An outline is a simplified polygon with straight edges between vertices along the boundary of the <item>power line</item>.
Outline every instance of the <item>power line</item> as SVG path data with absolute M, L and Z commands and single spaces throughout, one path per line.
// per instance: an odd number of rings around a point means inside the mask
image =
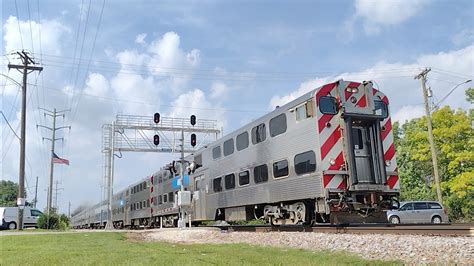
M 27 5 L 29 21 L 30 30 L 30 34 L 32 45 L 32 52 L 34 55 L 34 46 L 33 33 L 31 21 L 31 16 L 30 9 L 29 0 L 27 0 Z
M 13 133 L 17 138 L 18 139 L 20 140 L 20 138 L 12 127 L 7 119 L 4 114 L 3 111 L 0 111 L 0 112 L 2 115 L 6 123 L 9 127 Z
M 22 47 L 23 50 L 24 48 L 22 36 L 20 24 L 20 20 L 18 10 L 17 4 L 17 0 L 15 0 L 15 6 L 17 18 L 17 22 L 19 30 L 21 43 Z

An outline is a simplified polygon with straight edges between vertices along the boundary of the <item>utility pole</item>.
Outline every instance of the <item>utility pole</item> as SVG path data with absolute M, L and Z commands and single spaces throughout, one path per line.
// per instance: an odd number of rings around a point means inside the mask
M 66 128 L 70 129 L 72 127 L 68 126 L 56 127 L 56 117 L 61 115 L 64 119 L 64 113 L 70 110 L 56 111 L 56 108 L 52 111 L 41 108 L 39 108 L 45 111 L 44 115 L 46 116 L 47 115 L 52 117 L 53 119 L 53 128 L 42 125 L 37 125 L 37 129 L 39 127 L 45 128 L 52 131 L 52 138 L 44 138 L 43 136 L 43 140 L 49 140 L 52 142 L 51 149 L 50 173 L 48 194 L 47 211 L 48 215 L 51 214 L 52 204 L 53 183 L 54 163 L 53 161 L 54 155 L 55 142 L 58 140 L 65 140 L 62 138 L 56 138 L 56 132 L 57 130 Z
M 111 154 L 109 158 L 110 162 L 109 163 L 109 168 L 110 166 L 107 184 L 108 188 L 108 205 L 107 222 L 105 228 L 106 230 L 110 230 L 114 229 L 113 224 L 112 208 L 113 194 L 113 181 L 114 169 L 114 165 L 115 137 L 115 120 L 112 124 L 111 135 L 111 150 L 110 152 Z
M 56 185 L 54 189 L 55 193 L 55 201 L 54 208 L 55 206 L 56 210 L 59 210 L 58 203 L 58 192 L 59 190 L 63 190 L 63 188 L 59 188 L 59 182 L 57 179 L 55 182 Z
M 70 211 L 71 207 L 71 203 L 69 200 L 68 207 L 68 217 L 71 218 Z
M 37 202 L 37 197 L 38 181 L 38 175 L 36 178 L 35 193 L 34 204 L 34 208 L 36 208 Z
M 416 79 L 420 79 L 421 81 L 423 92 L 424 102 L 427 119 L 428 133 L 428 138 L 430 146 L 432 156 L 432 160 L 436 186 L 437 198 L 440 203 L 442 203 L 442 194 L 440 186 L 440 181 L 438 169 L 437 154 L 432 129 L 432 122 L 430 109 L 428 99 L 428 92 L 426 86 L 426 75 L 432 70 L 429 68 L 427 68 L 421 72 L 421 73 L 414 77 Z
M 26 202 L 25 197 L 25 188 L 24 184 L 25 180 L 25 161 L 26 139 L 26 111 L 27 81 L 27 75 L 34 71 L 41 71 L 44 69 L 42 67 L 34 66 L 30 66 L 30 64 L 34 65 L 36 64 L 30 56 L 24 51 L 20 52 L 17 52 L 21 59 L 23 64 L 21 65 L 8 64 L 8 69 L 14 68 L 23 73 L 22 99 L 21 122 L 20 156 L 19 183 L 19 187 L 17 199 L 17 204 L 19 207 L 19 213 L 17 221 L 18 226 L 18 230 L 23 230 L 23 208 Z
M 184 191 L 184 178 L 185 168 L 184 149 L 184 132 L 182 129 L 181 134 L 181 148 L 180 167 L 180 190 L 182 194 Z M 179 225 L 180 228 L 185 228 L 186 226 L 186 220 L 184 208 L 183 206 L 179 206 L 180 210 Z

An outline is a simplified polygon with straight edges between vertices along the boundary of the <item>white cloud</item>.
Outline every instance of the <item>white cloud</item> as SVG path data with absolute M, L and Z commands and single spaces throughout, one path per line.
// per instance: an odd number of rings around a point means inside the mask
M 11 51 L 15 51 L 22 47 L 27 50 L 34 49 L 35 53 L 39 53 L 40 45 L 39 29 L 41 26 L 41 37 L 42 53 L 50 55 L 61 55 L 64 34 L 69 33 L 70 29 L 60 22 L 55 20 L 42 20 L 40 24 L 36 21 L 31 21 L 31 32 L 30 29 L 30 21 L 18 21 L 17 17 L 10 16 L 3 26 L 3 41 L 5 53 L 10 53 Z M 21 30 L 21 36 L 18 27 L 18 22 Z M 30 32 L 32 33 L 33 41 L 32 41 Z M 34 48 L 32 45 L 34 42 Z
M 188 117 L 193 114 L 196 115 L 197 119 L 203 118 L 217 120 L 218 126 L 223 128 L 226 124 L 225 111 L 220 104 L 209 101 L 203 91 L 199 89 L 194 89 L 178 96 L 176 100 L 172 102 L 172 107 L 171 111 L 166 116 L 173 117 Z
M 311 90 L 319 87 L 324 84 L 341 79 L 358 81 L 369 80 L 375 81 L 375 87 L 379 88 L 383 92 L 389 97 L 390 107 L 395 122 L 398 119 L 404 120 L 422 116 L 423 112 L 422 104 L 423 102 L 420 81 L 413 78 L 425 67 L 432 67 L 433 70 L 429 73 L 428 78 L 429 85 L 432 89 L 435 97 L 433 99 L 435 103 L 443 97 L 456 85 L 473 76 L 474 68 L 472 57 L 474 53 L 474 44 L 462 49 L 434 54 L 422 55 L 414 62 L 410 64 L 380 62 L 371 68 L 357 72 L 341 73 L 343 74 L 316 78 L 303 82 L 298 89 L 286 95 L 281 96 L 276 95 L 271 98 L 268 109 L 273 110 L 277 105 L 281 106 Z M 453 108 L 469 108 L 469 104 L 465 100 L 464 91 L 466 87 L 461 86 L 449 96 L 443 104 L 449 105 Z
M 454 45 L 459 47 L 460 46 L 461 46 L 474 42 L 474 29 L 472 28 L 467 28 L 469 29 L 465 29 L 455 34 L 451 39 Z
M 96 73 L 90 73 L 86 83 L 86 88 L 84 89 L 84 93 L 98 96 L 105 96 L 108 94 L 109 90 L 109 82 L 102 74 Z
M 375 34 L 380 33 L 381 27 L 398 25 L 420 13 L 423 7 L 427 4 L 427 0 L 412 0 L 408 1 L 396 0 L 386 0 L 382 1 L 370 0 L 355 0 L 356 16 L 363 18 L 364 22 L 364 28 L 367 34 Z
M 211 86 L 211 93 L 210 97 L 213 99 L 218 99 L 223 100 L 227 98 L 229 93 L 230 89 L 225 83 L 217 81 L 218 82 L 213 82 Z
M 190 79 L 194 71 L 194 68 L 200 64 L 200 50 L 194 49 L 189 52 L 183 51 L 180 47 L 180 36 L 174 32 L 167 32 L 159 39 L 153 41 L 148 47 L 148 51 L 151 55 L 151 59 L 148 64 L 149 71 L 156 76 L 168 78 L 169 86 L 175 94 L 176 93 L 180 92 L 185 86 Z
M 145 37 L 146 39 L 147 35 L 146 33 L 140 33 L 142 34 L 138 34 L 135 39 L 135 43 L 140 44 L 146 44 Z

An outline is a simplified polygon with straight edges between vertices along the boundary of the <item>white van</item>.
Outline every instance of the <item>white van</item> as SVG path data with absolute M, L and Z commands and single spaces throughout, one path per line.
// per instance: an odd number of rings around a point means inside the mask
M 17 227 L 18 207 L 0 207 L 0 228 L 5 228 L 15 230 Z M 37 221 L 42 212 L 37 209 L 29 207 L 24 207 L 23 218 L 23 228 L 30 227 L 37 227 Z

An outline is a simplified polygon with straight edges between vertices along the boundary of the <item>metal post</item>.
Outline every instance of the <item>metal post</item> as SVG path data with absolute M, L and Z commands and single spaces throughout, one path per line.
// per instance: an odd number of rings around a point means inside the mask
M 108 186 L 108 208 L 107 223 L 105 229 L 109 230 L 113 229 L 113 221 L 112 210 L 113 190 L 113 186 L 114 164 L 114 160 L 115 138 L 115 120 L 112 125 L 111 132 L 111 144 L 110 155 L 109 161 L 110 159 L 110 164 Z
M 53 184 L 54 165 L 53 161 L 54 155 L 55 139 L 55 135 L 56 129 L 55 131 L 56 125 L 56 108 L 54 108 L 53 113 L 53 124 L 52 137 L 51 154 L 50 167 L 49 190 L 47 208 L 47 212 L 49 216 L 51 214 L 52 204 Z
M 426 114 L 427 118 L 428 134 L 428 138 L 430 146 L 432 158 L 435 180 L 437 196 L 438 201 L 442 204 L 442 194 L 440 186 L 440 181 L 438 169 L 437 155 L 432 128 L 431 112 L 430 111 L 428 99 L 428 92 L 426 86 L 426 76 L 431 69 L 427 68 L 414 78 L 417 79 L 421 79 L 425 109 Z
M 185 171 L 184 166 L 185 162 L 184 157 L 184 132 L 182 129 L 181 134 L 181 145 L 180 172 L 180 191 L 183 192 L 184 190 L 184 175 Z M 186 228 L 186 224 L 184 208 L 181 205 L 180 207 L 180 214 L 179 221 L 180 228 Z
M 34 204 L 34 208 L 36 208 L 37 204 L 37 197 L 38 181 L 38 175 L 36 178 L 35 193 Z

